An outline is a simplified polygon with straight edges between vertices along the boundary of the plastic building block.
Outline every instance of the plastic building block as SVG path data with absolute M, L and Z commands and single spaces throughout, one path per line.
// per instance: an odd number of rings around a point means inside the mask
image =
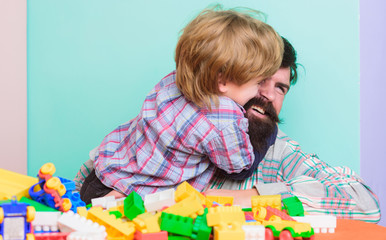
M 175 204 L 175 190 L 173 189 L 169 189 L 167 190 L 145 195 L 144 200 L 144 205 L 147 211 L 149 212 L 158 211 L 171 206 Z
M 35 240 L 66 240 L 69 233 L 67 232 L 65 233 L 58 232 L 54 233 L 41 233 L 35 234 Z
M 122 219 L 117 219 L 112 215 L 109 214 L 108 211 L 104 211 L 101 207 L 94 207 L 90 208 L 87 215 L 87 219 L 89 219 L 101 225 L 105 226 L 108 237 L 120 239 L 125 240 L 129 240 L 134 238 L 134 234 L 135 230 L 134 224 L 131 222 L 123 222 Z
M 241 224 L 238 222 L 233 222 L 233 223 L 229 225 L 223 222 L 222 223 L 215 227 L 214 228 L 214 240 L 228 240 L 241 239 L 245 239 L 245 233 L 241 227 Z
M 223 206 L 221 207 L 213 207 L 208 209 L 207 220 L 208 227 L 209 226 L 215 226 L 221 224 L 219 223 L 224 223 L 229 224 L 234 222 L 238 222 L 241 224 L 245 223 L 245 216 L 243 211 L 242 211 L 240 206 Z
M 80 215 L 70 211 L 67 212 L 63 213 L 58 220 L 58 225 L 61 232 L 73 232 L 77 231 L 93 233 L 97 233 L 103 236 L 106 236 L 106 231 L 104 226 L 100 226 L 99 224 L 80 216 Z
M 190 238 L 188 237 L 176 235 L 170 235 L 169 233 L 168 240 L 190 240 Z
M 138 230 L 135 234 L 135 239 L 138 240 L 168 240 L 168 232 L 164 231 L 162 231 L 154 233 L 143 233 L 139 231 Z
M 26 239 L 28 240 L 33 238 L 31 222 L 34 220 L 35 214 L 35 208 L 24 203 L 17 202 L 15 195 L 10 203 L 4 203 L 0 205 L 0 233 L 1 239 L 15 239 L 22 240 Z
M 159 219 L 161 215 L 161 212 L 154 215 L 152 213 L 148 212 L 147 212 L 137 216 L 137 217 L 133 219 L 133 223 L 135 224 L 137 230 L 143 233 L 153 233 L 160 232 Z
M 54 211 L 56 212 L 36 212 L 35 217 L 35 218 L 32 223 L 32 225 L 34 229 L 34 233 L 42 233 L 57 232 L 59 231 L 58 224 L 58 220 L 61 215 L 62 214 L 58 211 Z
M 273 208 L 269 206 L 266 207 L 267 211 L 268 212 L 272 215 L 274 215 L 278 217 L 281 217 L 279 218 L 283 220 L 296 221 L 286 213 L 283 211 L 281 211 L 277 209 Z
M 299 222 L 309 223 L 314 230 L 315 233 L 334 233 L 336 228 L 337 222 L 336 216 L 328 215 L 305 215 L 307 216 L 298 217 L 294 217 L 295 220 Z
M 107 196 L 105 197 L 95 198 L 91 199 L 91 202 L 93 207 L 98 206 L 103 207 L 101 208 L 107 209 L 107 206 L 108 202 L 114 202 L 115 204 L 115 197 L 113 196 Z
M 212 203 L 215 202 L 223 206 L 232 206 L 233 204 L 234 197 L 230 196 L 214 196 L 206 195 L 206 202 L 205 204 L 207 208 L 212 207 Z
M 244 230 L 245 234 L 245 240 L 264 240 L 265 238 L 265 227 L 262 225 L 243 225 L 242 228 Z
M 189 183 L 185 181 L 179 185 L 176 189 L 175 194 L 175 201 L 178 202 L 190 196 L 195 195 L 200 199 L 202 205 L 206 203 L 206 199 L 205 196 L 198 191 L 189 184 Z
M 76 212 L 77 207 L 82 207 L 86 205 L 80 198 L 79 193 L 72 191 L 75 190 L 75 183 L 74 181 L 59 177 L 51 177 L 56 170 L 54 164 L 50 163 L 45 163 L 40 169 L 38 175 L 39 179 L 38 183 L 33 185 L 29 190 L 29 194 L 32 199 L 40 203 L 45 205 L 59 210 L 64 212 L 70 210 Z
M 245 216 L 246 222 L 252 221 L 256 221 L 253 216 L 253 212 L 249 212 L 243 211 Z
M 30 197 L 34 200 L 38 202 L 61 211 L 66 211 L 70 210 L 72 205 L 70 200 L 67 198 L 63 200 L 61 196 L 65 194 L 65 188 L 63 184 L 61 186 L 59 178 L 53 177 L 47 181 L 41 180 L 30 188 L 29 193 Z
M 24 197 L 23 196 L 20 200 L 20 202 L 23 202 L 29 204 L 29 205 L 34 207 L 37 212 L 59 212 L 58 210 L 47 206 L 31 199 Z
M 123 214 L 119 211 L 109 211 L 109 214 L 112 215 L 113 215 L 117 218 L 122 218 Z
M 254 208 L 260 207 L 264 207 L 269 206 L 276 209 L 281 210 L 281 195 L 257 195 L 259 196 L 254 196 L 251 198 L 251 202 L 252 210 L 254 210 Z
M 65 183 L 66 185 L 70 186 L 70 189 L 73 188 L 71 184 L 69 184 L 70 180 L 67 180 L 63 178 L 51 177 L 56 170 L 54 164 L 50 163 L 45 163 L 40 169 L 38 175 L 39 179 L 38 183 L 32 186 L 29 190 L 29 194 L 32 199 L 38 202 L 61 211 L 69 211 L 72 207 L 71 199 L 72 194 L 72 190 L 67 191 L 65 185 L 61 182 L 61 178 Z M 77 201 L 73 210 L 76 210 L 76 207 L 81 206 L 81 201 L 79 196 L 73 196 L 78 198 L 78 203 Z M 65 197 L 61 197 L 66 194 L 68 195 Z
M 185 217 L 168 213 L 162 212 L 161 219 L 161 224 L 160 226 L 161 230 L 180 235 L 189 237 L 192 235 L 193 225 L 193 219 L 189 217 Z
M 125 198 L 124 203 L 124 214 L 128 219 L 132 220 L 137 216 L 140 214 L 144 213 L 145 211 L 144 203 L 140 195 L 134 191 L 133 191 Z
M 77 209 L 77 213 L 81 216 L 87 218 L 87 216 L 88 212 L 86 207 L 78 207 Z
M 76 212 L 78 207 L 82 207 L 86 206 L 85 202 L 81 200 L 80 195 L 78 192 L 75 192 L 67 191 L 66 194 L 63 195 L 63 198 L 66 199 L 66 198 L 70 200 L 71 202 L 71 209 L 69 210 Z
M 197 240 L 208 240 L 212 231 L 212 227 L 209 227 L 207 224 L 207 220 L 206 216 L 208 212 L 208 210 L 206 207 L 203 215 L 199 215 L 195 220 L 193 227 L 191 238 Z
M 67 240 L 105 240 L 107 235 L 98 233 L 92 232 L 84 232 L 78 231 L 76 232 L 72 232 L 67 236 Z
M 202 203 L 198 196 L 194 194 L 178 202 L 174 205 L 164 210 L 163 212 L 169 213 L 186 217 L 196 218 L 198 216 L 196 215 L 201 215 L 204 213 L 204 209 L 202 205 Z
M 283 205 L 285 210 L 287 211 L 289 216 L 304 216 L 304 209 L 301 201 L 295 196 L 287 198 L 286 198 L 282 200 Z
M 0 168 L 0 200 L 4 200 L 11 199 L 14 195 L 19 201 L 21 197 L 29 197 L 29 193 L 28 192 L 30 187 L 38 182 L 38 180 L 39 179 L 28 176 L 14 172 L 3 169 Z

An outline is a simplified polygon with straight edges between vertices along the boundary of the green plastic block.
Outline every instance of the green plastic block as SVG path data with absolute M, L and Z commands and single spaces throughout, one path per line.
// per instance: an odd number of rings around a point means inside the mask
M 208 212 L 208 210 L 206 207 L 203 215 L 199 215 L 195 220 L 193 227 L 191 238 L 197 240 L 208 240 L 212 231 L 212 227 L 209 227 L 207 224 L 207 220 L 206 216 Z
M 192 235 L 193 227 L 193 218 L 180 216 L 178 215 L 162 212 L 160 229 L 167 232 L 180 235 L 189 237 Z
M 128 219 L 132 220 L 137 216 L 145 212 L 144 202 L 139 194 L 138 194 L 134 191 L 131 193 L 125 198 L 124 203 L 124 214 Z
M 282 200 L 284 207 L 287 212 L 289 216 L 304 216 L 304 209 L 302 204 L 300 200 L 295 196 L 291 197 L 283 199 Z
M 122 218 L 122 213 L 119 211 L 110 211 L 109 214 L 112 215 L 113 215 L 117 218 Z
M 20 202 L 26 203 L 34 207 L 36 211 L 41 212 L 58 212 L 58 210 L 45 205 L 33 200 L 26 197 L 22 197 L 20 200 Z

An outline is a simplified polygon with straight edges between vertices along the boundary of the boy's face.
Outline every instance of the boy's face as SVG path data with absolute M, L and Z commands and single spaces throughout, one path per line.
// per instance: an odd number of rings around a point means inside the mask
M 263 78 L 259 77 L 251 80 L 241 85 L 238 85 L 232 82 L 226 80 L 222 80 L 220 77 L 219 84 L 219 89 L 223 96 L 226 96 L 230 98 L 239 104 L 243 106 L 251 99 L 255 97 L 258 93 L 258 89 L 259 85 Z

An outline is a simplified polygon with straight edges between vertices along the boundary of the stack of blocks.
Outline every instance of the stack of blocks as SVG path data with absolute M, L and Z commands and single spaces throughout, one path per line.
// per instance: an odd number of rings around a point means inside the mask
M 92 206 L 87 208 L 73 191 L 74 187 L 73 182 L 62 178 L 54 179 L 47 187 L 56 190 L 47 206 L 45 191 L 47 182 L 52 179 L 53 165 L 43 166 L 39 174 L 39 179 L 29 182 L 29 191 L 39 202 L 30 199 L 24 188 L 20 188 L 23 193 L 18 195 L 20 201 L 24 201 L 23 209 L 30 205 L 34 206 L 37 211 L 33 219 L 25 220 L 26 231 L 21 239 L 33 240 L 31 234 L 35 239 L 48 240 L 129 240 L 133 239 L 140 240 L 183 239 L 206 240 L 212 239 L 219 240 L 231 240 L 235 239 L 258 240 L 291 237 L 313 238 L 314 232 L 334 232 L 336 225 L 336 218 L 331 216 L 304 216 L 304 212 L 301 202 L 295 197 L 282 200 L 280 195 L 256 196 L 251 198 L 252 208 L 246 209 L 233 205 L 233 197 L 213 196 L 204 196 L 185 181 L 176 188 L 147 195 L 143 198 L 135 192 L 122 199 L 116 199 L 112 197 L 105 197 L 92 200 Z M 0 205 L 0 233 L 4 239 L 9 236 L 6 225 L 8 220 L 3 221 L 1 217 L 1 211 L 5 212 L 2 218 L 9 218 L 6 202 Z M 59 206 L 64 198 L 70 199 L 71 207 L 64 209 Z M 24 210 L 19 214 L 26 219 L 26 214 Z M 0 196 L 6 196 L 3 192 Z

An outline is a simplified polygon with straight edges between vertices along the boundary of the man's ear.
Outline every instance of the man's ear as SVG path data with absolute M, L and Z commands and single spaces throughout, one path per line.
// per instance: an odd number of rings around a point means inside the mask
M 218 86 L 220 93 L 224 94 L 225 93 L 228 91 L 227 82 L 224 78 L 223 80 L 222 74 L 220 72 L 218 75 Z

